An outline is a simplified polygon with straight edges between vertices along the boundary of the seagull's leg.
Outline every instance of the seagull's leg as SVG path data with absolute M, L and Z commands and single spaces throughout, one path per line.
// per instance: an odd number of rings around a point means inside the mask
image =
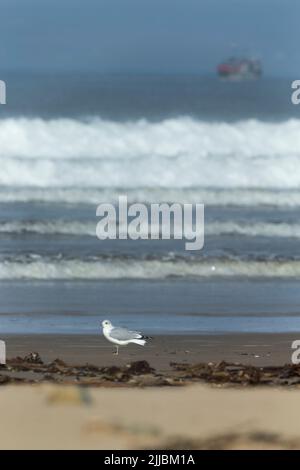
M 116 355 L 120 354 L 119 353 L 119 347 L 120 346 L 116 345 L 116 351 L 113 353 Z

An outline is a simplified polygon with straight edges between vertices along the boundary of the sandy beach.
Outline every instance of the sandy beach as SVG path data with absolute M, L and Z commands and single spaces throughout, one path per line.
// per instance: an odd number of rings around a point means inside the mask
M 202 385 L 173 388 L 129 389 L 93 388 L 85 389 L 85 400 L 79 387 L 72 386 L 41 385 L 37 386 L 9 386 L 0 388 L 0 410 L 2 424 L 0 428 L 0 449 L 279 449 L 300 448 L 299 411 L 299 391 L 264 389 L 257 390 L 217 389 Z

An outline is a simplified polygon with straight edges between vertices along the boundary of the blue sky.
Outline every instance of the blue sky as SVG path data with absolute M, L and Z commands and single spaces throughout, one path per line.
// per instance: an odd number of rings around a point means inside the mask
M 217 62 L 233 53 L 248 53 L 262 58 L 267 75 L 284 75 L 295 78 L 300 77 L 300 55 L 297 48 L 300 43 L 300 0 L 0 0 L 0 65 L 2 70 L 13 69 L 29 69 L 58 71 L 75 70 L 109 72 L 174 73 L 213 73 Z

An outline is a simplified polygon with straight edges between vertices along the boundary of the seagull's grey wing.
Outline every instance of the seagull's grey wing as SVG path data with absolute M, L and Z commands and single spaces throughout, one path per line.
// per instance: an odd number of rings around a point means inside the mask
M 116 327 L 111 330 L 110 333 L 111 338 L 122 341 L 127 341 L 133 339 L 137 339 L 142 338 L 142 336 L 139 332 L 135 331 L 130 331 L 125 328 Z

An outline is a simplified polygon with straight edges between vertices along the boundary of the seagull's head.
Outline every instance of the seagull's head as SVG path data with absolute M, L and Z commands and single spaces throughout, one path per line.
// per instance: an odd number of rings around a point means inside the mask
M 102 323 L 102 327 L 105 328 L 110 328 L 112 327 L 112 323 L 108 320 L 104 320 Z

